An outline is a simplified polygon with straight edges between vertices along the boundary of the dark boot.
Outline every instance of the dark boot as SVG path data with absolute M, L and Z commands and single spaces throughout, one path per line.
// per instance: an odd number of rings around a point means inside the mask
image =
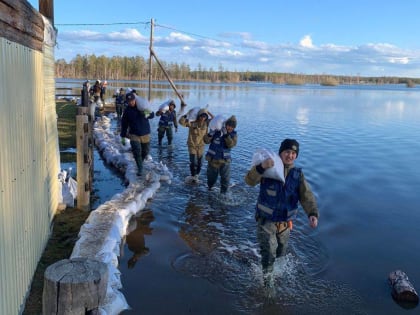
M 195 168 L 194 164 L 190 163 L 190 170 L 191 176 L 195 176 L 196 175 Z

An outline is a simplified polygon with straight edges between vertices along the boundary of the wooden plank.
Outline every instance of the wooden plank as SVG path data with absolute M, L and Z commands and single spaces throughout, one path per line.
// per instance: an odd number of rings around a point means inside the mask
M 41 15 L 37 11 L 33 9 L 27 1 L 5 0 L 0 0 L 0 36 L 23 45 L 27 47 L 41 51 L 44 38 L 44 23 Z
M 52 0 L 39 0 L 39 12 L 43 15 L 50 20 L 51 24 L 55 25 L 54 24 L 54 1 Z

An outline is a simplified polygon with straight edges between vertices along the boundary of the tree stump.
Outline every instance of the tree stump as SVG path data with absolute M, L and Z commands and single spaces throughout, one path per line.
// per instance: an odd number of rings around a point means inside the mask
M 88 312 L 94 313 L 104 299 L 106 294 L 108 278 L 108 269 L 105 263 L 90 259 L 84 258 L 77 258 L 73 259 L 64 259 L 53 264 L 46 269 L 44 276 L 43 303 L 43 315 L 62 315 L 85 314 Z
M 389 281 L 392 287 L 392 295 L 395 300 L 399 302 L 407 302 L 411 303 L 418 304 L 419 298 L 417 293 L 413 286 L 410 282 L 407 275 L 401 270 L 397 270 L 389 273 Z

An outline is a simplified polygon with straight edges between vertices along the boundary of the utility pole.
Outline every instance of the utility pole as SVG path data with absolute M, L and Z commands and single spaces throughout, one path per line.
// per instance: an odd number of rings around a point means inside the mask
M 149 55 L 149 83 L 148 98 L 149 103 L 151 100 L 151 91 L 152 73 L 152 62 L 153 40 L 154 22 L 152 18 L 151 21 L 151 25 L 150 36 Z

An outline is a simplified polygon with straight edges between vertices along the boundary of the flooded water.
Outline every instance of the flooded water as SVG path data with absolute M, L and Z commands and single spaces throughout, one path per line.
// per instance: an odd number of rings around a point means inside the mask
M 420 167 L 420 88 L 408 89 L 403 86 L 343 86 L 331 88 L 312 86 L 295 87 L 267 84 L 220 85 L 214 84 L 178 85 L 189 107 L 208 105 L 213 114 L 237 115 L 238 145 L 232 151 L 232 185 L 229 197 L 221 199 L 217 191 L 207 192 L 205 176 L 206 162 L 198 185 L 185 184 L 185 178 L 189 173 L 186 139 L 188 130 L 180 126 L 172 147 L 157 147 L 157 119 L 153 120 L 151 157 L 167 164 L 174 176 L 172 184 L 163 184 L 145 210 L 130 222 L 130 229 L 120 259 L 122 291 L 132 309 L 123 314 L 325 314 L 416 314 L 420 309 L 398 304 L 392 299 L 387 279 L 390 272 L 399 269 L 405 271 L 416 288 L 420 291 L 420 251 L 418 223 L 420 219 Z M 309 228 L 304 211 L 300 210 L 292 232 L 288 255 L 277 263 L 270 287 L 263 286 L 253 215 L 259 187 L 247 187 L 243 179 L 251 163 L 252 156 L 257 148 L 266 148 L 277 152 L 281 141 L 287 137 L 296 138 L 301 146 L 296 165 L 302 168 L 317 198 L 320 214 L 318 229 Z M 101 203 L 124 187 L 119 176 L 102 165 L 99 156 L 95 164 L 95 189 Z M 157 107 L 169 98 L 175 98 L 169 85 L 163 84 L 154 88 L 153 104 Z M 146 86 L 132 82 L 109 83 L 118 86 L 134 87 L 144 95 Z

